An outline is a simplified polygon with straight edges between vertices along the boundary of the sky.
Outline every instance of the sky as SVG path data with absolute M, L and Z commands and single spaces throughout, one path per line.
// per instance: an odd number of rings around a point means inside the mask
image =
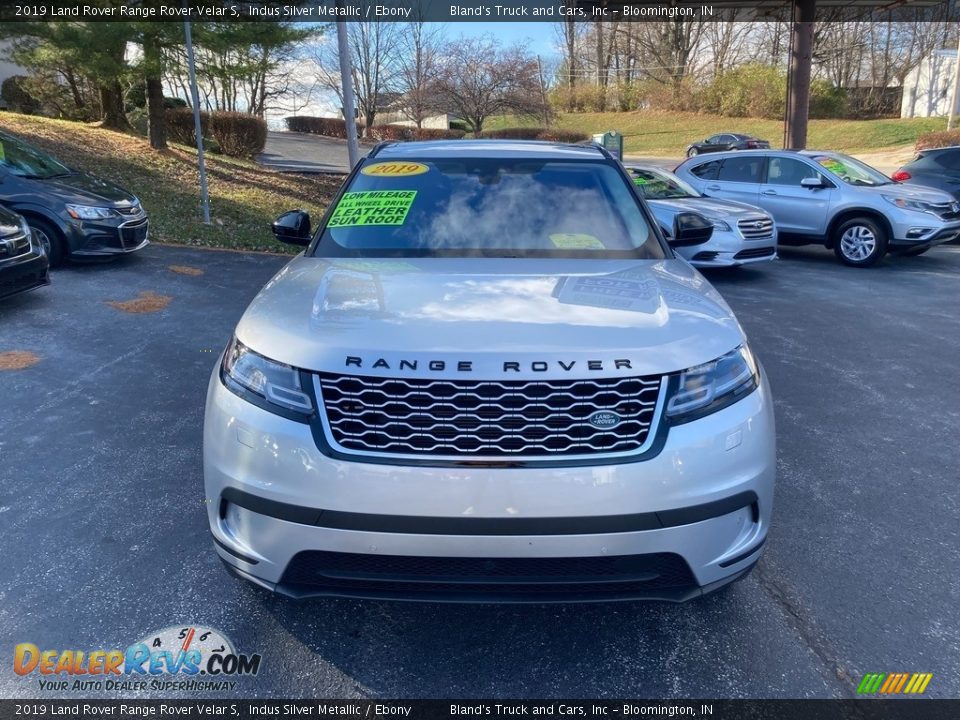
M 559 53 L 554 25 L 548 22 L 471 22 L 442 22 L 444 35 L 449 40 L 464 37 L 492 36 L 504 46 L 520 44 L 531 54 L 541 56 L 546 73 L 558 61 Z M 297 114 L 308 115 L 336 116 L 339 111 L 339 103 L 334 95 L 328 91 L 315 89 L 308 104 L 297 109 Z M 288 109 L 275 108 L 267 111 L 267 121 L 272 128 L 279 128 L 283 126 L 282 118 L 293 113 Z M 313 85 L 314 69 L 308 65 L 303 65 L 301 83 L 305 86 Z M 335 43 L 335 37 L 332 33 L 327 40 Z

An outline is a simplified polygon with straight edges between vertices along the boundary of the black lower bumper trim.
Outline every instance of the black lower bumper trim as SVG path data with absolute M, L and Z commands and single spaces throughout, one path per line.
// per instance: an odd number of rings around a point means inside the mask
M 334 529 L 382 533 L 483 536 L 566 535 L 621 533 L 660 529 L 690 524 L 722 516 L 746 507 L 752 507 L 756 517 L 758 497 L 753 491 L 745 491 L 726 498 L 698 505 L 664 511 L 614 515 L 561 517 L 491 518 L 457 517 L 433 517 L 358 513 L 311 508 L 270 500 L 229 486 L 222 492 L 222 499 L 256 513 L 295 523 Z

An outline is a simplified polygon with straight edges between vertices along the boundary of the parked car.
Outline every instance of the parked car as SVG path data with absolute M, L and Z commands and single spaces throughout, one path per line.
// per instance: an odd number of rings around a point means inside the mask
M 955 199 L 960 200 L 960 146 L 924 150 L 919 151 L 915 159 L 898 170 L 891 176 L 894 181 L 902 183 L 914 184 L 938 189 L 951 194 Z
M 778 228 L 780 245 L 818 243 L 833 249 L 839 260 L 850 266 L 863 267 L 874 265 L 887 251 L 910 255 L 921 254 L 931 247 L 960 237 L 960 201 L 939 190 L 895 183 L 884 174 L 860 161 L 839 153 L 818 151 L 764 150 L 729 153 L 685 160 L 676 170 L 676 174 L 706 195 L 755 205 L 772 214 Z
M 694 268 L 674 255 L 620 163 L 599 146 L 472 140 L 392 143 L 378 146 L 355 168 L 315 229 L 304 211 L 285 213 L 273 226 L 279 240 L 306 248 L 267 284 L 247 308 L 209 380 L 204 429 L 204 472 L 209 524 L 220 560 L 241 577 L 285 595 L 544 603 L 654 598 L 682 602 L 743 577 L 757 561 L 770 523 L 776 462 L 773 411 L 767 381 L 728 305 Z M 674 243 L 704 242 L 712 228 L 696 220 L 675 230 Z
M 664 233 L 669 239 L 676 215 L 683 212 L 696 212 L 705 217 L 714 227 L 709 242 L 698 246 L 677 248 L 676 252 L 698 267 L 727 267 L 766 262 L 776 258 L 777 238 L 775 223 L 769 214 L 753 206 L 738 202 L 705 197 L 674 174 L 654 167 L 626 162 L 625 166 L 632 177 L 636 187 L 652 210 Z
M 0 298 L 27 291 L 44 285 L 49 284 L 48 259 L 41 244 L 31 231 L 24 218 L 0 206 Z
M 24 216 L 35 234 L 46 249 L 51 265 L 55 266 L 68 259 L 109 258 L 139 250 L 148 244 L 149 221 L 139 199 L 122 188 L 90 174 L 72 170 L 52 156 L 5 132 L 0 132 L 0 204 Z
M 730 133 L 721 133 L 709 137 L 700 142 L 689 145 L 686 152 L 687 157 L 692 157 L 700 154 L 735 150 L 758 149 L 765 149 L 770 147 L 769 142 L 749 135 Z

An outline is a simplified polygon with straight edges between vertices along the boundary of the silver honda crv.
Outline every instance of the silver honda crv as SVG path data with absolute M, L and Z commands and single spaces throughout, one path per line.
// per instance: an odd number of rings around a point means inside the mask
M 287 212 L 273 227 L 279 239 L 307 247 L 264 287 L 245 312 L 210 378 L 204 428 L 204 476 L 215 550 L 235 575 L 292 597 L 323 596 L 506 602 L 549 602 L 654 598 L 682 602 L 744 577 L 759 558 L 771 518 L 776 459 L 773 410 L 766 378 L 729 306 L 700 274 L 672 252 L 622 166 L 602 148 L 529 142 L 460 141 L 379 145 L 351 174 L 314 231 L 304 211 Z M 673 231 L 674 242 L 705 242 L 712 228 L 697 218 Z
M 716 154 L 688 159 L 674 171 L 706 196 L 738 201 L 757 206 L 771 214 L 777 225 L 780 244 L 821 243 L 834 250 L 838 258 L 847 265 L 862 267 L 873 265 L 888 252 L 917 256 L 932 247 L 960 237 L 960 203 L 948 194 L 935 189 L 897 183 L 865 163 L 840 153 L 814 151 L 759 150 Z

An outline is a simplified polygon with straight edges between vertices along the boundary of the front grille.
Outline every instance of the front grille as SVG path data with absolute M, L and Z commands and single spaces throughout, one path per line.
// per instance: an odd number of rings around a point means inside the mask
M 637 452 L 650 434 L 661 382 L 660 376 L 552 381 L 489 381 L 400 379 L 321 374 L 319 378 L 326 417 L 332 440 L 346 452 L 421 456 L 554 458 L 560 456 L 590 455 Z M 621 421 L 613 426 L 596 427 L 588 420 L 598 412 L 615 413 Z
M 114 207 L 113 209 L 120 214 L 126 216 L 136 216 L 142 213 L 142 208 L 140 204 L 135 204 L 135 205 L 123 207 Z
M 951 221 L 960 219 L 960 210 L 957 203 L 943 203 L 941 204 L 931 204 L 931 208 L 940 218 L 949 221 Z
M 522 595 L 531 600 L 590 595 L 611 596 L 690 590 L 698 586 L 688 564 L 677 554 L 664 553 L 618 556 L 521 558 L 395 556 L 317 551 L 303 551 L 294 556 L 285 571 L 280 584 L 295 594 L 329 594 L 394 597 L 476 595 L 509 595 L 515 599 Z
M 734 259 L 748 259 L 766 257 L 771 256 L 775 254 L 775 249 L 771 247 L 766 247 L 762 248 L 756 248 L 744 250 L 737 253 L 734 257 Z
M 0 260 L 6 260 L 18 257 L 29 253 L 30 249 L 30 243 L 29 238 L 25 235 L 21 235 L 16 237 L 4 239 L 0 238 Z
M 121 246 L 125 249 L 137 247 L 147 238 L 148 228 L 148 219 L 145 218 L 138 221 L 133 221 L 121 225 L 119 229 L 121 241 Z
M 751 240 L 770 239 L 773 235 L 774 222 L 769 218 L 756 217 L 741 219 L 738 223 L 738 228 L 745 239 Z

